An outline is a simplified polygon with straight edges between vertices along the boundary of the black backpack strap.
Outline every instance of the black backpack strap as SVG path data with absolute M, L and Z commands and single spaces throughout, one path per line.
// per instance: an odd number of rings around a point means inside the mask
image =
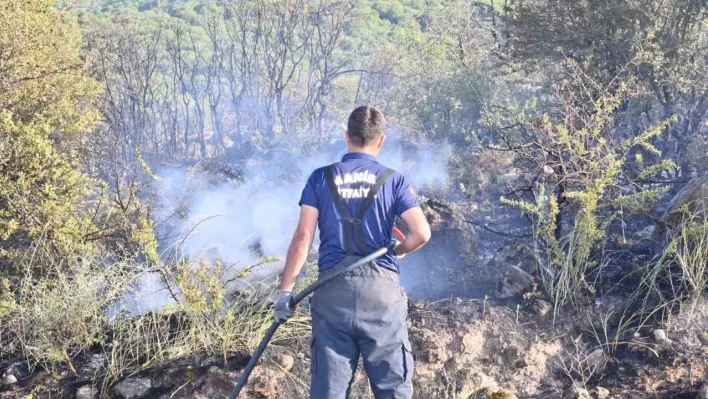
M 376 196 L 386 181 L 395 171 L 390 169 L 386 169 L 383 174 L 379 177 L 375 183 L 371 188 L 357 215 L 358 219 L 362 220 L 366 212 L 373 202 L 375 200 Z
M 345 250 L 346 250 L 347 256 L 355 256 L 354 245 L 354 220 L 348 210 L 344 201 L 339 194 L 334 178 L 333 165 L 325 169 L 326 180 L 331 192 L 333 199 L 342 219 L 343 226 Z M 360 225 L 362 223 L 358 221 Z
M 359 209 L 356 219 L 359 221 L 358 225 L 354 227 L 355 237 L 356 237 L 362 252 L 361 255 L 365 256 L 370 253 L 366 244 L 364 228 L 362 221 L 367 211 L 373 203 L 378 193 L 386 181 L 394 172 L 392 169 L 386 169 L 383 174 L 379 177 L 374 185 L 370 189 L 367 196 Z
M 370 253 L 365 240 L 365 234 L 362 220 L 376 198 L 376 196 L 386 181 L 395 171 L 389 169 L 385 170 L 370 189 L 367 196 L 359 209 L 356 218 L 352 218 L 344 200 L 339 193 L 334 177 L 333 164 L 325 170 L 326 181 L 338 211 L 341 217 L 343 226 L 345 250 L 348 256 L 356 256 L 354 242 L 356 241 L 360 253 L 357 255 L 365 256 Z

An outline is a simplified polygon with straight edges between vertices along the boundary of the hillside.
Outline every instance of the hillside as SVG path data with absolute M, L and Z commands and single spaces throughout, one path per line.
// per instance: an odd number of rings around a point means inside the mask
M 244 1 L 158 0 L 3 0 L 0 9 L 0 398 L 99 397 L 225 397 L 273 318 L 273 299 L 300 213 L 298 201 L 311 171 L 336 161 L 347 151 L 345 132 L 348 115 L 358 104 L 377 106 L 386 117 L 386 138 L 378 161 L 404 175 L 433 231 L 429 244 L 402 260 L 400 279 L 408 297 L 416 398 L 706 398 L 708 371 L 706 174 L 708 165 L 708 6 L 704 0 L 624 0 L 617 2 L 398 0 L 248 0 Z M 250 398 L 303 398 L 308 396 L 310 316 L 304 303 L 294 319 L 280 330 L 248 387 Z M 314 240 L 298 290 L 317 279 L 318 239 Z M 355 379 L 355 397 L 372 398 L 363 372 Z

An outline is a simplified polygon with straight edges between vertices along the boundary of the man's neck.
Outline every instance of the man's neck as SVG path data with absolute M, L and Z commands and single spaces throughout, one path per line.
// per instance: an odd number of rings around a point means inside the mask
M 380 150 L 372 148 L 368 147 L 357 147 L 349 146 L 348 148 L 348 152 L 351 153 L 362 153 L 371 155 L 378 158 Z

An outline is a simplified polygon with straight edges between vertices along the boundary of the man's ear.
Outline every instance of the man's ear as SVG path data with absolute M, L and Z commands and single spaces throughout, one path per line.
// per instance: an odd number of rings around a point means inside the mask
M 387 136 L 383 135 L 379 138 L 378 146 L 377 144 L 377 149 L 379 149 L 379 150 L 383 147 L 386 137 Z
M 350 135 L 348 131 L 349 130 L 345 130 L 345 136 L 346 142 L 348 146 L 351 146 L 352 143 L 351 142 Z

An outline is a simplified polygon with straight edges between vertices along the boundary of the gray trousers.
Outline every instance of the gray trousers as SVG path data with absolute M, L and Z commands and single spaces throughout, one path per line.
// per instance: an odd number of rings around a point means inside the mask
M 315 291 L 311 299 L 312 324 L 312 346 L 311 365 L 312 375 L 310 399 L 345 399 L 349 397 L 360 354 L 376 399 L 410 399 L 412 395 L 412 377 L 414 368 L 407 328 L 407 303 L 400 288 L 398 274 L 370 262 L 332 281 Z M 349 257 L 336 266 L 320 273 L 320 278 L 324 278 L 359 258 Z

